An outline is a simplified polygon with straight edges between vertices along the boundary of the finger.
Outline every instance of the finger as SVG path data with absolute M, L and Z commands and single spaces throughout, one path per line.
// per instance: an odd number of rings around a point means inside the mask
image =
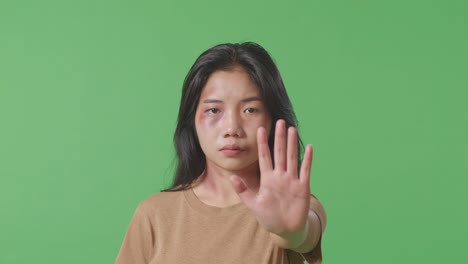
M 231 183 L 234 189 L 243 203 L 249 208 L 253 208 L 253 206 L 255 202 L 256 197 L 256 193 L 247 187 L 245 183 L 240 177 L 236 175 L 232 175 L 230 178 Z
M 300 181 L 309 186 L 310 182 L 310 178 L 311 172 L 313 153 L 313 149 L 312 145 L 307 145 L 304 153 L 304 157 L 301 165 L 300 174 Z
M 265 128 L 261 127 L 259 127 L 257 131 L 257 140 L 258 154 L 260 173 L 261 175 L 272 170 L 272 163 L 270 149 L 268 143 L 267 134 Z
M 282 171 L 286 169 L 286 135 L 285 121 L 283 120 L 278 120 L 276 124 L 275 134 L 274 147 L 274 165 L 275 163 L 274 169 L 276 170 L 280 170 Z
M 298 169 L 298 152 L 297 145 L 298 147 L 297 136 L 297 132 L 296 128 L 292 127 L 291 126 L 288 130 L 288 134 L 287 153 L 287 171 L 290 176 L 295 178 L 296 180 L 298 177 L 297 171 Z

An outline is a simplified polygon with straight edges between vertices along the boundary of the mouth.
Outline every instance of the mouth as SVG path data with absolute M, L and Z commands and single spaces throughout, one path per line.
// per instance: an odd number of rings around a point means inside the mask
M 229 157 L 237 156 L 238 155 L 242 152 L 245 151 L 238 146 L 236 145 L 224 145 L 220 150 L 222 153 Z

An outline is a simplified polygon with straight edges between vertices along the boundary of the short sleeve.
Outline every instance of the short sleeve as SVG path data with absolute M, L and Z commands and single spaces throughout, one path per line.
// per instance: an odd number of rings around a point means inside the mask
M 301 254 L 307 262 L 307 263 L 312 264 L 321 264 L 322 262 L 322 253 L 321 244 L 322 236 L 326 226 L 327 220 L 327 218 L 326 213 L 324 208 L 318 199 L 313 195 L 311 195 L 310 205 L 310 209 L 314 211 L 318 217 L 320 222 L 321 228 L 321 232 L 322 232 L 319 240 L 316 246 L 312 251 L 305 253 Z
M 125 237 L 116 260 L 115 264 L 144 264 L 149 263 L 153 254 L 154 242 L 154 234 L 153 227 L 147 212 L 141 203 L 137 208 L 130 223 Z

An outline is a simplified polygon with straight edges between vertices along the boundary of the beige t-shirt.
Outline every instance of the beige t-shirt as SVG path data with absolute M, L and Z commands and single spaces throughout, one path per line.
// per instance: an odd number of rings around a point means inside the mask
M 183 191 L 171 192 L 161 192 L 150 197 L 139 205 L 130 224 L 116 261 L 117 264 L 157 264 L 201 263 L 205 264 L 252 263 L 258 264 L 277 263 L 302 264 L 305 258 L 309 263 L 322 263 L 320 242 L 314 250 L 306 254 L 300 254 L 293 251 L 280 248 L 273 244 L 270 238 L 269 232 L 262 228 L 246 206 L 242 203 L 223 208 L 206 205 L 197 198 L 192 189 Z M 311 196 L 311 202 L 310 207 L 316 212 L 320 219 L 323 233 L 326 222 L 326 216 L 323 207 L 315 197 Z

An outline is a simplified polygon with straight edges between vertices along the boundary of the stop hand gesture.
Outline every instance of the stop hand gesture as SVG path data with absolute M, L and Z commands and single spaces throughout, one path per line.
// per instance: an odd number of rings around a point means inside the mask
M 297 130 L 293 127 L 289 127 L 287 135 L 287 145 L 286 142 L 286 129 L 284 120 L 278 120 L 275 130 L 274 149 L 274 163 L 272 162 L 267 135 L 265 128 L 261 127 L 257 130 L 257 138 L 260 174 L 260 185 L 258 191 L 252 189 L 243 182 L 239 176 L 233 175 L 231 178 L 233 185 L 240 198 L 252 212 L 261 226 L 270 232 L 286 240 L 299 240 L 299 244 L 303 242 L 307 236 L 309 204 L 310 202 L 310 176 L 313 152 L 311 145 L 307 145 L 305 151 L 303 160 L 298 176 L 298 161 L 299 157 L 298 153 Z M 294 247 L 300 245 L 291 245 Z

